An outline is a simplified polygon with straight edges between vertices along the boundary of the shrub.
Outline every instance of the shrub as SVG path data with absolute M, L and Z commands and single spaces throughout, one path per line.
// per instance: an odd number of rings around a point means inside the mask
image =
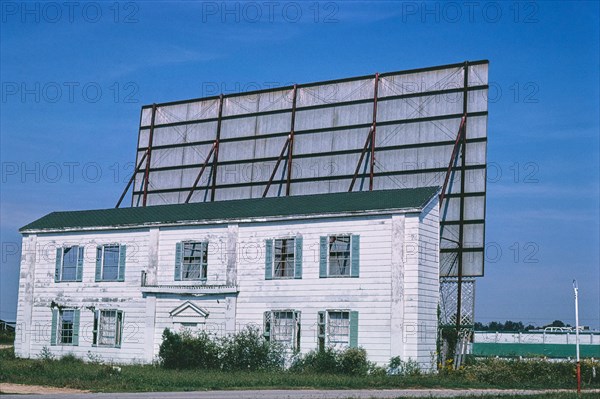
M 421 375 L 421 370 L 419 366 L 418 362 L 411 359 L 404 361 L 398 356 L 391 358 L 388 367 L 388 373 L 392 375 L 407 376 L 416 376 Z
M 64 355 L 59 359 L 59 362 L 67 364 L 82 364 L 83 360 L 77 357 L 72 353 L 68 353 Z
M 290 367 L 290 371 L 304 373 L 334 373 L 339 372 L 339 353 L 332 348 L 328 347 L 321 351 L 315 349 L 302 356 L 298 356 Z
M 340 353 L 340 362 L 339 367 L 340 371 L 344 374 L 353 375 L 366 375 L 369 369 L 369 363 L 367 359 L 367 355 L 366 351 L 362 348 L 349 348 Z
M 283 348 L 276 344 L 267 342 L 260 332 L 258 328 L 250 326 L 235 334 L 224 337 L 219 340 L 221 369 L 225 371 L 245 370 L 249 371 L 282 369 L 284 364 L 285 356 Z
M 196 335 L 186 332 L 179 334 L 166 329 L 163 333 L 163 341 L 160 346 L 159 353 L 160 364 L 165 368 L 178 369 L 207 369 L 231 371 L 242 370 L 246 371 L 269 370 L 282 369 L 284 362 L 284 351 L 281 346 L 267 342 L 256 327 L 248 327 L 238 333 L 221 338 L 215 337 L 203 332 Z
M 361 348 L 349 348 L 342 351 L 337 351 L 330 346 L 321 351 L 314 350 L 296 359 L 290 368 L 290 371 L 295 372 L 319 374 L 324 373 L 332 374 L 336 373 L 352 375 L 365 375 L 375 370 L 374 365 L 368 362 L 366 351 Z
M 38 355 L 38 357 L 40 360 L 48 362 L 51 361 L 55 360 L 55 356 L 50 350 L 47 346 L 44 346 Z

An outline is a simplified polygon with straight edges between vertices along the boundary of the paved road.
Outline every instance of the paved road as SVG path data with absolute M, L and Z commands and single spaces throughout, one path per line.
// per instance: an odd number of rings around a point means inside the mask
M 381 399 L 404 398 L 462 398 L 477 395 L 487 395 L 510 394 L 528 395 L 553 392 L 568 392 L 564 390 L 503 390 L 459 389 L 455 390 L 447 389 L 402 389 L 398 390 L 280 390 L 242 391 L 176 392 L 136 393 L 96 393 L 27 395 L 36 399 L 159 399 L 295 399 L 344 399 L 348 398 L 363 399 L 377 398 Z M 23 395 L 2 395 L 2 399 L 24 399 Z M 600 390 L 591 390 L 586 392 L 600 392 Z

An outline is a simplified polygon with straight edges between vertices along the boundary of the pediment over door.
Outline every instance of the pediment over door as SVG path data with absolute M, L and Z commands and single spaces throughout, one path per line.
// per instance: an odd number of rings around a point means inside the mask
M 170 312 L 170 315 L 174 323 L 205 323 L 206 319 L 209 315 L 209 312 L 197 306 L 191 302 L 188 301 L 177 307 Z

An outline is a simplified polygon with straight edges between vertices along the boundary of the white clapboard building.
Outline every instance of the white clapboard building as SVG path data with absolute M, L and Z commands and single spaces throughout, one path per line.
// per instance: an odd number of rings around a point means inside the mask
M 304 353 L 325 346 L 365 348 L 370 360 L 384 365 L 392 356 L 415 360 L 425 368 L 431 368 L 436 348 L 439 283 L 439 236 L 438 187 L 326 194 L 52 213 L 23 227 L 23 248 L 20 275 L 15 352 L 20 357 L 37 357 L 46 346 L 55 356 L 70 354 L 86 359 L 91 354 L 116 363 L 149 362 L 156 360 L 164 329 L 204 330 L 220 335 L 236 332 L 251 324 L 260 328 L 268 339 Z

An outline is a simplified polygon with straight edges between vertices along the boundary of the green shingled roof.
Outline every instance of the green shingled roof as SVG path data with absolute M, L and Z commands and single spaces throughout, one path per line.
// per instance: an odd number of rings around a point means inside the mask
M 326 194 L 235 200 L 184 204 L 180 204 L 79 211 L 53 212 L 21 228 L 20 232 L 31 232 L 52 230 L 139 226 L 154 224 L 171 224 L 195 221 L 212 221 L 232 219 L 249 219 L 275 217 L 288 217 L 292 216 L 345 213 L 391 209 L 411 209 L 424 207 L 438 191 L 438 186 L 421 188 Z

